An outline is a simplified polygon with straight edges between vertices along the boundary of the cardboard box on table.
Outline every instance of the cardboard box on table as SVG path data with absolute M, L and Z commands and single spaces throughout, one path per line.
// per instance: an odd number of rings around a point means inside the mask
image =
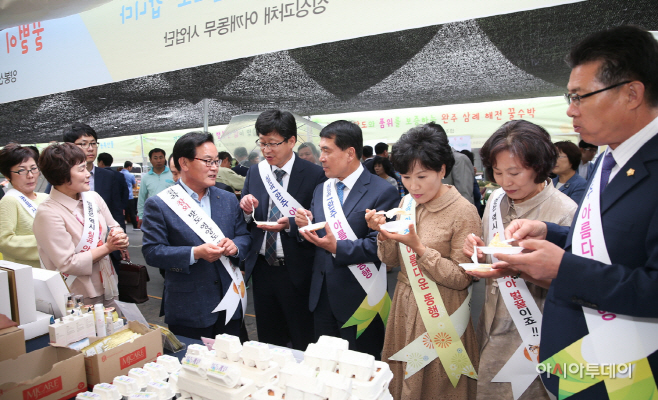
M 12 317 L 11 298 L 9 290 L 9 281 L 8 272 L 0 269 L 0 314 L 2 314 L 13 320 Z
M 73 397 L 78 393 L 86 391 L 87 387 L 83 355 L 77 351 L 66 348 L 47 347 L 20 356 L 16 358 L 0 362 L 0 400 L 52 400 L 67 399 Z
M 0 330 L 0 361 L 2 361 L 15 358 L 23 354 L 25 354 L 26 350 L 24 334 L 23 330 L 16 327 L 12 327 Z
M 128 323 L 127 328 L 142 335 L 130 343 L 125 343 L 119 346 L 99 354 L 89 357 L 85 357 L 84 360 L 87 381 L 90 386 L 104 382 L 111 382 L 116 376 L 123 375 L 127 375 L 131 368 L 141 367 L 148 362 L 155 362 L 158 356 L 163 354 L 162 336 L 160 329 L 153 330 L 140 323 L 132 321 Z M 89 342 L 91 344 L 103 339 L 101 338 L 92 337 Z
M 10 301 L 12 312 L 12 319 L 19 324 L 26 324 L 36 321 L 36 304 L 34 292 L 34 285 L 32 275 L 32 271 L 33 267 L 2 260 L 0 260 L 0 270 L 8 272 Z

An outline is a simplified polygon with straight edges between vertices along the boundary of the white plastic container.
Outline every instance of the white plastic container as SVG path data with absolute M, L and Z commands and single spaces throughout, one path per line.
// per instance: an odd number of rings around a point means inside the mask
M 186 355 L 182 361 L 182 369 L 187 372 L 195 375 L 201 378 L 206 379 L 207 371 L 207 367 L 209 366 L 210 362 L 206 359 L 200 356 Z
M 316 343 L 323 346 L 330 347 L 340 350 L 340 351 L 349 349 L 349 342 L 344 339 L 331 336 L 321 335 Z
M 285 394 L 285 390 L 277 386 L 268 385 L 256 391 L 256 393 L 252 394 L 252 398 L 255 400 L 282 400 Z
M 306 379 L 315 378 L 316 372 L 313 368 L 305 364 L 287 363 L 280 371 L 278 385 L 279 387 L 284 388 L 291 382 L 298 380 L 302 380 Z
M 249 367 L 256 367 L 259 369 L 264 370 L 268 368 L 271 358 L 269 346 L 267 344 L 254 341 L 245 342 L 241 353 L 241 357 L 245 365 Z
M 138 386 L 140 390 L 144 390 L 149 382 L 152 381 L 151 376 L 148 372 L 141 368 L 132 368 L 129 372 L 129 376 L 137 381 Z
M 183 369 L 179 375 L 178 384 L 181 396 L 190 396 L 194 399 L 204 399 L 239 400 L 244 400 L 250 395 L 256 392 L 257 388 L 252 380 L 245 378 L 241 378 L 239 384 L 233 388 L 229 388 L 215 384 Z
M 135 393 L 129 396 L 128 395 L 128 400 L 160 400 L 158 395 L 156 393 L 150 392 L 141 392 L 139 393 Z
M 240 381 L 241 376 L 241 372 L 239 367 L 216 361 L 211 363 L 207 370 L 207 378 L 210 382 L 229 388 L 233 388 L 237 386 Z
M 76 400 L 102 400 L 102 398 L 98 394 L 91 392 L 84 392 L 76 395 Z
M 157 380 L 165 381 L 168 379 L 168 375 L 167 371 L 165 367 L 159 364 L 152 362 L 150 362 L 145 364 L 142 368 L 150 374 L 152 381 L 159 381 Z
M 204 345 L 194 344 L 190 344 L 192 345 L 189 345 L 186 352 L 186 356 L 190 355 L 195 356 L 199 356 L 204 357 L 208 356 L 208 352 L 209 352 L 206 346 Z
M 218 360 L 225 359 L 235 362 L 239 361 L 240 357 L 240 353 L 243 347 L 238 337 L 236 336 L 226 334 L 216 335 L 215 342 L 213 348 L 216 352 L 216 356 Z
M 325 390 L 323 382 L 315 378 L 309 378 L 305 379 L 294 379 L 287 384 L 285 391 L 285 400 L 325 400 L 326 397 L 323 394 Z
M 93 392 L 101 396 L 102 400 L 121 400 L 122 396 L 119 392 L 118 387 L 114 385 L 106 383 L 102 383 L 94 385 Z
M 323 396 L 332 400 L 348 400 L 352 394 L 352 379 L 333 372 L 323 371 L 319 373 L 317 378 L 324 383 L 324 389 Z
M 354 379 L 352 383 L 352 393 L 360 399 L 377 399 L 384 391 L 388 391 L 389 384 L 393 377 L 393 375 L 388 364 L 380 361 L 374 361 L 374 369 L 373 376 L 366 381 Z
M 151 392 L 157 394 L 159 400 L 168 400 L 172 398 L 175 394 L 168 382 L 157 380 L 159 381 L 152 381 L 147 384 L 146 392 Z
M 296 363 L 296 360 L 291 350 L 282 348 L 275 348 L 270 350 L 270 355 L 272 356 L 272 360 L 278 364 L 282 368 L 289 363 Z
M 349 350 L 344 350 L 340 355 L 338 368 L 340 374 L 361 381 L 368 381 L 373 376 L 374 368 L 374 356 L 367 354 Z
M 168 355 L 163 355 L 158 357 L 157 358 L 156 363 L 163 366 L 166 370 L 169 375 L 181 369 L 181 364 L 178 358 Z
M 178 382 L 180 370 L 170 374 L 169 377 L 168 382 L 172 391 L 177 395 L 181 394 L 179 389 L 178 386 Z
M 104 314 L 104 308 L 103 304 L 99 303 L 94 305 L 94 315 L 96 331 L 96 337 L 103 337 L 107 336 L 106 329 Z
M 315 369 L 317 371 L 322 371 L 335 372 L 339 357 L 338 349 L 317 344 L 311 343 L 308 346 L 304 354 L 304 363 Z
M 132 394 L 141 391 L 137 380 L 128 376 L 123 375 L 115 377 L 113 381 L 113 385 L 116 386 L 119 392 L 123 396 L 128 396 Z

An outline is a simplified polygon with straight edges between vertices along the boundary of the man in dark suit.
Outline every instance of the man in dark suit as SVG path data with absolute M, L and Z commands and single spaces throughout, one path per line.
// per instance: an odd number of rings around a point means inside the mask
M 293 349 L 304 350 L 313 340 L 313 318 L 307 307 L 314 250 L 310 243 L 302 243 L 285 233 L 295 215 L 285 211 L 285 205 L 274 201 L 278 198 L 264 185 L 261 173 L 267 173 L 268 179 L 276 180 L 289 198 L 287 202 L 309 207 L 312 199 L 313 189 L 326 179 L 321 167 L 296 156 L 293 151 L 297 138 L 297 127 L 293 114 L 276 110 L 267 110 L 259 116 L 255 125 L 259 138 L 258 142 L 265 160 L 262 165 L 254 165 L 249 169 L 243 190 L 240 205 L 251 226 L 252 248 L 245 262 L 245 279 L 253 278 L 253 291 L 259 341 L 284 346 L 291 342 Z M 255 207 L 255 220 L 279 222 L 273 226 L 256 225 L 250 216 Z M 283 214 L 278 211 L 284 209 Z
M 387 210 L 398 206 L 400 199 L 398 191 L 386 181 L 368 172 L 360 163 L 363 142 L 361 129 L 354 123 L 342 120 L 331 123 L 322 130 L 320 136 L 321 161 L 327 177 L 330 181 L 315 188 L 311 210 L 298 210 L 290 234 L 297 234 L 298 228 L 309 224 L 305 214 L 316 222 L 328 221 L 324 211 L 325 184 L 335 188 L 347 222 L 356 236 L 357 240 L 336 240 L 344 231 L 335 227 L 324 226 L 326 234 L 304 231 L 300 234 L 305 240 L 317 246 L 314 263 L 309 306 L 314 316 L 316 340 L 321 335 L 340 337 L 349 341 L 350 349 L 368 353 L 380 359 L 384 339 L 385 327 L 380 317 L 376 317 L 357 340 L 357 326 L 343 327 L 366 297 L 366 292 L 348 266 L 356 264 L 375 263 L 373 267 L 379 269 L 381 263 L 377 256 L 377 233 L 368 228 L 365 218 L 366 209 Z
M 547 389 L 557 395 L 563 374 L 553 375 L 557 361 L 565 359 L 565 348 L 574 344 L 566 358 L 577 360 L 586 353 L 584 343 L 589 343 L 587 363 L 611 364 L 610 353 L 617 353 L 614 364 L 633 364 L 631 376 L 611 378 L 609 374 L 582 382 L 582 372 L 569 372 L 570 391 L 576 392 L 570 399 L 607 399 L 614 388 L 613 381 L 624 386 L 625 398 L 646 399 L 656 395 L 655 375 L 658 371 L 657 337 L 658 294 L 658 43 L 649 32 L 633 27 L 619 27 L 591 35 L 575 46 L 567 58 L 572 69 L 568 87 L 569 115 L 573 120 L 574 128 L 586 142 L 599 146 L 609 146 L 596 163 L 594 172 L 588 181 L 589 186 L 571 229 L 562 229 L 552 224 L 523 220 L 513 221 L 506 230 L 506 236 L 521 239 L 523 247 L 534 252 L 517 255 L 496 255 L 499 259 L 511 263 L 509 267 L 537 279 L 552 279 L 544 310 L 539 359 L 553 363 L 548 373 L 541 374 Z M 642 331 L 650 335 L 638 335 L 633 318 L 646 318 Z M 631 345 L 639 345 L 641 351 L 629 351 Z M 631 378 L 644 377 L 639 385 Z M 632 359 L 623 357 L 633 353 Z
M 234 150 L 234 154 L 236 161 L 236 165 L 232 169 L 233 171 L 242 176 L 246 177 L 249 168 L 243 165 L 247 161 L 248 153 L 245 147 L 239 147 Z
M 78 146 L 85 152 L 87 168 L 91 175 L 90 180 L 90 190 L 95 191 L 102 197 L 116 222 L 118 222 L 124 231 L 126 230 L 124 211 L 128 203 L 128 191 L 124 177 L 121 173 L 103 168 L 94 166 L 97 157 L 98 145 L 98 139 L 95 130 L 89 126 L 83 123 L 76 122 L 64 132 L 62 141 L 72 143 Z M 129 259 L 129 254 L 127 249 L 122 251 L 116 251 L 111 254 L 112 261 L 116 265 L 123 259 Z M 49 183 L 45 193 L 50 193 L 51 186 Z
M 235 266 L 248 254 L 251 242 L 248 230 L 235 195 L 215 187 L 215 176 L 218 166 L 217 151 L 211 133 L 191 132 L 180 137 L 173 148 L 174 163 L 180 174 L 178 184 L 219 227 L 225 237 L 216 244 L 206 242 L 166 204 L 160 196 L 152 196 L 146 201 L 144 211 L 142 252 L 149 265 L 167 270 L 165 282 L 164 306 L 165 320 L 170 330 L 175 334 L 198 339 L 202 336 L 213 338 L 218 334 L 225 333 L 238 336 L 244 314 L 240 305 L 234 310 L 212 312 L 232 288 L 233 280 L 220 260 L 220 256 L 227 256 Z M 225 319 L 227 311 L 233 314 L 227 324 Z

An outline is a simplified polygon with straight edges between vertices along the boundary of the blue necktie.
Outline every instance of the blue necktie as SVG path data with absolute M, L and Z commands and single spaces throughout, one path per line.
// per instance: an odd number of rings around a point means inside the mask
M 346 186 L 343 182 L 337 182 L 336 185 L 336 191 L 341 205 L 342 207 L 343 203 L 344 190 Z
M 276 249 L 276 244 L 277 232 L 270 232 L 266 232 L 266 236 L 265 257 L 269 265 L 275 264 L 277 258 Z M 276 222 L 282 216 L 276 205 L 272 201 L 272 206 L 271 210 L 269 214 L 268 221 Z M 287 173 L 284 170 L 278 169 L 273 172 L 276 176 L 277 181 L 280 185 L 284 185 L 282 183 L 283 176 Z
M 612 153 L 608 152 L 604 158 L 603 163 L 601 175 L 600 190 L 601 195 L 608 183 L 611 174 L 611 170 L 613 169 L 616 164 L 616 162 L 613 157 Z

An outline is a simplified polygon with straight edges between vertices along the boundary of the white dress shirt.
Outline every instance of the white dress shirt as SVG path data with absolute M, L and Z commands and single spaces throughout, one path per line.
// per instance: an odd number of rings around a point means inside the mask
M 284 170 L 286 173 L 282 179 L 282 186 L 285 191 L 287 191 L 291 173 L 292 169 L 295 159 L 295 153 L 293 152 L 292 156 L 288 162 L 280 169 Z M 277 233 L 276 238 L 276 254 L 277 258 L 283 258 L 284 256 L 283 249 L 281 244 L 280 233 Z M 263 243 L 260 250 L 260 255 L 265 255 L 266 238 L 264 238 Z M 269 218 L 270 212 L 272 208 L 273 204 L 272 200 L 270 199 L 268 207 L 267 217 Z M 275 166 L 270 166 L 273 173 L 279 168 Z M 266 233 L 267 236 L 267 230 Z

